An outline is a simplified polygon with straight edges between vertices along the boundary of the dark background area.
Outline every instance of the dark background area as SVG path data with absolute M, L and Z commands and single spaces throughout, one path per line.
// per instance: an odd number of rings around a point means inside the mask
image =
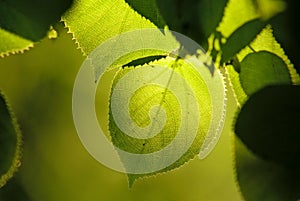
M 300 21 L 300 4 L 299 0 L 286 0 L 287 4 L 287 8 L 286 11 L 278 16 L 273 25 L 275 35 L 277 40 L 279 41 L 289 57 L 291 61 L 295 66 L 296 70 L 297 68 L 298 74 L 300 71 L 300 59 L 299 55 L 300 39 L 300 27 L 299 29 Z

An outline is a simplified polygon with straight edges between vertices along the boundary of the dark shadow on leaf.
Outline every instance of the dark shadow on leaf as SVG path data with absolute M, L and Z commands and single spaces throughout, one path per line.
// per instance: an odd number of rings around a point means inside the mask
M 233 32 L 229 37 L 226 42 L 222 47 L 222 63 L 227 61 L 229 60 L 242 50 L 245 46 L 249 45 L 262 30 L 268 23 L 267 21 L 263 21 L 260 19 L 254 19 L 244 24 Z
M 248 101 L 245 104 L 239 113 L 235 127 L 235 132 L 245 145 L 256 154 L 266 160 L 272 161 L 291 170 L 299 170 L 300 166 L 300 131 L 299 127 L 300 117 L 300 86 L 292 86 L 288 85 L 286 86 L 270 86 L 263 89 L 252 95 Z
M 140 58 L 132 61 L 122 66 L 124 68 L 126 67 L 130 67 L 134 66 L 135 67 L 141 65 L 148 64 L 153 61 L 161 59 L 167 57 L 165 56 L 150 56 L 148 57 Z
M 176 31 L 185 35 L 191 38 L 197 42 L 206 49 L 207 47 L 207 39 L 211 33 L 215 32 L 215 30 L 220 22 L 222 18 L 226 4 L 227 4 L 228 0 L 169 0 L 159 1 L 157 0 L 157 5 L 164 20 L 171 30 Z
M 148 19 L 158 27 L 163 29 L 166 24 L 165 23 L 158 9 L 156 4 L 156 0 L 148 0 L 144 1 L 138 0 L 125 0 L 131 7 L 141 15 Z
M 17 0 L 0 0 L 0 28 L 4 29 L 8 31 L 16 34 L 24 38 L 34 41 L 38 41 L 44 37 L 49 29 L 49 26 L 59 21 L 61 16 L 72 4 L 73 0 L 67 0 L 63 1 L 59 0 L 25 0 L 21 1 Z

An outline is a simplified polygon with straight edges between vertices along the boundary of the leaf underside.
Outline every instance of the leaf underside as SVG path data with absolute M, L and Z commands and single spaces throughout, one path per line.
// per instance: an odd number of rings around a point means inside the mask
M 148 114 L 149 110 L 155 105 L 160 105 L 166 112 L 167 119 L 162 131 L 153 137 L 148 139 L 135 139 L 125 134 L 116 124 L 110 109 L 110 115 L 109 128 L 113 144 L 121 149 L 132 153 L 145 154 L 154 152 L 162 149 L 168 145 L 173 139 L 177 133 L 181 123 L 182 119 L 188 119 L 188 116 L 181 116 L 189 114 L 181 114 L 180 110 L 180 106 L 176 97 L 172 92 L 167 90 L 168 86 L 173 84 L 172 77 L 170 77 L 169 83 L 162 87 L 150 84 L 152 80 L 157 77 L 151 77 L 151 72 L 145 74 L 145 76 L 149 77 L 149 83 L 142 87 L 131 97 L 129 110 L 132 120 L 136 122 L 137 125 L 142 127 L 147 126 L 150 122 Z M 185 63 L 173 69 L 172 66 L 175 62 L 174 58 L 167 57 L 143 66 L 135 67 L 130 67 L 120 70 L 115 78 L 112 90 L 113 91 L 119 81 L 125 76 L 132 71 L 149 67 L 149 64 L 153 68 L 158 65 L 172 70 L 182 76 L 189 84 L 195 92 L 197 97 L 200 110 L 200 115 L 202 120 L 195 139 L 191 146 L 176 162 L 161 170 L 152 173 L 142 174 L 128 174 L 129 184 L 131 187 L 136 179 L 158 174 L 178 168 L 196 156 L 199 152 L 209 128 L 211 116 L 211 107 L 210 96 L 206 85 L 202 78 L 193 69 L 189 64 Z M 155 117 L 155 122 L 164 122 L 157 116 Z M 219 77 L 220 75 L 217 70 L 214 76 Z M 165 72 L 158 76 L 168 76 Z M 120 107 L 124 107 L 124 103 L 119 102 Z M 186 137 L 189 135 L 189 130 L 187 130 Z M 117 99 L 123 101 L 122 96 Z M 213 78 L 217 80 L 219 78 Z M 225 90 L 224 88 L 219 90 Z M 153 161 L 154 163 L 158 161 Z M 181 147 L 176 148 L 180 149 Z

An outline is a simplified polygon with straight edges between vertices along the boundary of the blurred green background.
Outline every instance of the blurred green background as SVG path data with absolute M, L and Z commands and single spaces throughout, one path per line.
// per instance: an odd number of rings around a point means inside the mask
M 116 172 L 105 167 L 90 156 L 81 143 L 74 127 L 72 115 L 72 92 L 74 80 L 84 58 L 72 40 L 72 36 L 66 32 L 62 25 L 57 25 L 59 37 L 55 39 L 45 39 L 40 42 L 31 50 L 21 55 L 12 55 L 0 60 L 0 87 L 7 95 L 20 124 L 24 139 L 23 162 L 14 180 L 9 182 L 2 190 L 11 189 L 13 196 L 6 200 L 17 201 L 16 196 L 21 194 L 22 200 L 27 201 L 19 191 L 15 189 L 16 185 L 23 189 L 30 201 L 64 201 L 68 200 L 77 201 L 103 201 L 134 200 L 179 201 L 183 200 L 190 201 L 202 200 L 207 201 L 234 201 L 241 200 L 234 178 L 232 145 L 230 141 L 232 137 L 230 124 L 235 106 L 231 96 L 226 120 L 226 124 L 220 140 L 213 152 L 208 157 L 202 161 L 196 158 L 180 168 L 165 174 L 137 181 L 131 190 L 128 186 L 126 174 Z M 97 113 L 105 120 L 105 111 Z

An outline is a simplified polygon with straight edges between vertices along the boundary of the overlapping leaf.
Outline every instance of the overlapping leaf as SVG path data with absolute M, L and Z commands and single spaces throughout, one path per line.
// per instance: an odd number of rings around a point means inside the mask
M 4 97 L 3 94 L 0 94 L 0 188 L 11 178 L 16 170 L 20 164 L 21 148 L 21 134 L 15 118 Z
M 137 178 L 153 175 L 171 170 L 179 167 L 194 157 L 198 154 L 203 143 L 210 126 L 217 127 L 220 122 L 216 121 L 212 121 L 212 106 L 210 95 L 206 83 L 200 75 L 187 63 L 180 61 L 176 61 L 171 57 L 152 62 L 144 66 L 127 68 L 120 71 L 116 77 L 112 89 L 112 93 L 120 80 L 132 71 L 139 69 L 148 69 L 149 73 L 145 73 L 144 77 L 138 79 L 146 79 L 150 83 L 146 83 L 132 95 L 128 109 L 133 122 L 134 122 L 140 127 L 145 127 L 154 122 L 159 122 L 163 125 L 163 129 L 153 137 L 145 139 L 136 139 L 128 136 L 123 132 L 124 128 L 119 128 L 118 125 L 132 125 L 127 121 L 117 125 L 113 115 L 110 111 L 110 122 L 109 127 L 114 145 L 126 151 L 138 154 L 148 154 L 163 149 L 172 142 L 179 131 L 178 130 L 184 122 L 181 122 L 189 119 L 193 112 L 182 113 L 182 103 L 179 104 L 178 97 L 187 97 L 191 95 L 188 89 L 181 92 L 181 95 L 168 91 L 170 86 L 179 84 L 185 86 L 186 83 L 177 83 L 173 73 L 182 76 L 196 94 L 197 102 L 192 104 L 198 104 L 201 120 L 197 125 L 186 128 L 185 138 L 183 142 L 188 141 L 191 132 L 199 126 L 196 137 L 193 142 L 190 148 L 174 163 L 160 170 L 151 173 L 143 174 L 129 174 L 129 181 L 131 186 Z M 217 70 L 212 78 L 210 74 L 206 74 L 206 79 L 210 79 L 217 83 L 215 87 L 219 86 L 220 95 L 225 92 L 224 85 L 222 89 L 222 78 Z M 157 114 L 151 119 L 148 113 L 154 105 L 162 107 L 166 115 L 166 120 Z M 162 77 L 168 79 L 164 86 L 153 85 L 151 82 Z M 167 69 L 157 75 L 152 73 L 151 69 L 156 68 L 161 65 Z M 162 163 L 163 158 L 158 158 L 152 163 Z M 118 107 L 124 107 L 125 103 L 120 102 Z M 126 100 L 126 98 L 118 97 L 118 101 Z M 184 147 L 180 146 L 175 149 L 178 151 Z M 197 111 L 197 108 L 189 108 L 193 111 Z M 174 71 L 170 75 L 168 69 Z M 209 125 L 213 122 L 214 125 Z M 219 101 L 223 101 L 221 98 Z M 163 157 L 169 157 L 167 155 Z M 126 170 L 126 162 L 125 167 Z
M 29 0 L 23 1 L 11 0 L 9 1 L 1 1 L 0 4 L 0 57 L 6 56 L 10 54 L 22 53 L 32 47 L 33 47 L 34 43 L 40 40 L 47 35 L 50 25 L 59 21 L 61 14 L 69 7 L 73 0 L 61 1 L 57 0 L 53 1 L 44 0 L 40 1 Z
M 102 0 L 98 1 L 92 0 L 87 0 L 83 1 L 75 0 L 72 6 L 68 11 L 62 18 L 70 33 L 72 33 L 76 42 L 83 52 L 84 54 L 88 54 L 98 46 L 102 43 L 108 39 L 118 35 L 122 33 L 142 28 L 157 28 L 154 24 L 145 18 L 141 16 L 135 11 L 123 0 L 111 1 Z
M 0 28 L 0 42 L 1 40 L 0 47 L 0 57 L 8 56 L 9 54 L 22 53 L 26 50 L 29 50 L 29 48 L 33 47 L 33 42 L 27 39 L 26 39 Z

